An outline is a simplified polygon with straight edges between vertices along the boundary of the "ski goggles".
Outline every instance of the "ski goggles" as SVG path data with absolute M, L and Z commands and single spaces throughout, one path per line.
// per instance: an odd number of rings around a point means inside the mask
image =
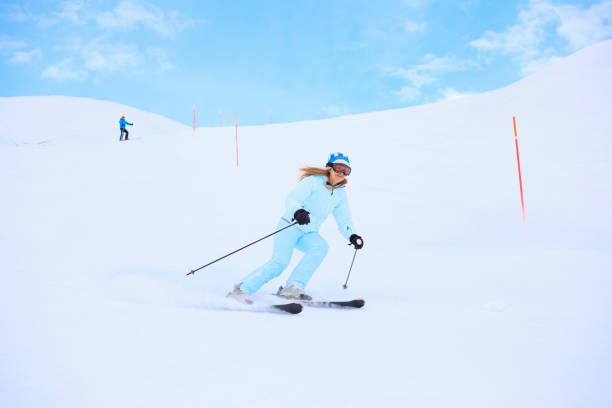
M 349 176 L 351 172 L 351 168 L 348 166 L 344 164 L 338 163 L 332 163 L 328 165 L 337 173 L 342 173 L 346 176 Z

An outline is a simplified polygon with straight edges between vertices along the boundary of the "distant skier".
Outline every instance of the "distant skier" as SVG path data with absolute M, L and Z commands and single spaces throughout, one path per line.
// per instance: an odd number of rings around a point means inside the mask
M 278 294 L 286 298 L 308 300 L 312 299 L 303 291 L 314 272 L 326 256 L 328 249 L 328 245 L 318 232 L 321 225 L 332 212 L 340 232 L 357 250 L 363 247 L 363 239 L 354 232 L 347 196 L 344 188 L 348 182 L 346 178 L 351 172 L 349 158 L 341 153 L 331 153 L 325 168 L 307 167 L 300 169 L 302 173 L 299 184 L 289 193 L 285 203 L 286 209 L 278 224 L 279 229 L 297 220 L 298 225 L 287 229 L 275 235 L 273 254 L 270 260 L 247 276 L 243 281 L 235 285 L 234 290 L 227 295 L 246 304 L 251 302 L 250 296 L 271 280 L 280 275 L 290 262 L 294 248 L 299 250 L 305 254 L 289 277 L 285 286 Z
M 119 121 L 120 129 L 120 141 L 124 140 L 123 139 L 124 133 L 125 135 L 125 140 L 129 140 L 128 135 L 130 134 L 129 133 L 126 128 L 126 124 L 132 126 L 133 124 L 134 123 L 130 123 L 125 119 L 125 115 L 122 115 Z

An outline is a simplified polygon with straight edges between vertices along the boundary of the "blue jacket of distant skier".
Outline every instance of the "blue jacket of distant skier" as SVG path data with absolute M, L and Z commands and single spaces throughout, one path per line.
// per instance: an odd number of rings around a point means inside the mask
M 348 240 L 354 232 L 348 201 L 347 195 L 344 187 L 338 187 L 331 189 L 331 187 L 327 182 L 327 178 L 323 176 L 314 175 L 306 177 L 298 183 L 296 187 L 290 192 L 286 200 L 286 211 L 282 217 L 287 221 L 291 221 L 295 212 L 299 209 L 303 208 L 310 213 L 310 223 L 305 225 L 295 225 L 305 233 L 318 231 L 321 225 L 332 212 L 335 219 L 340 233 Z
M 119 123 L 120 125 L 120 129 L 125 129 L 126 125 L 134 125 L 131 123 L 127 122 L 124 118 L 120 118 Z

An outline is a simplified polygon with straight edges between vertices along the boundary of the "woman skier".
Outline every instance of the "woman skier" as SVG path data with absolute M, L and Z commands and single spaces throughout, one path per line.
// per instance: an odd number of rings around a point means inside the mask
M 363 247 L 363 239 L 354 232 L 345 189 L 351 170 L 349 158 L 341 153 L 331 153 L 325 168 L 307 167 L 299 169 L 303 172 L 297 185 L 289 194 L 286 200 L 286 210 L 278 224 L 279 229 L 297 221 L 298 226 L 286 229 L 275 235 L 273 254 L 269 261 L 251 273 L 235 286 L 228 296 L 245 303 L 252 303 L 250 296 L 271 280 L 280 275 L 290 262 L 295 247 L 305 254 L 290 275 L 284 288 L 279 291 L 280 296 L 292 299 L 311 300 L 304 290 L 314 272 L 326 256 L 329 244 L 317 233 L 321 225 L 332 212 L 340 232 L 357 250 Z

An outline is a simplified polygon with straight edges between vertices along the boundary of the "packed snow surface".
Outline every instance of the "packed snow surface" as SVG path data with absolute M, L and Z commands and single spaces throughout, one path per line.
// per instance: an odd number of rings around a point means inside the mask
M 437 104 L 316 121 L 238 128 L 238 163 L 234 127 L 193 129 L 155 114 L 110 102 L 60 96 L 0 98 L 0 185 L 3 193 L 0 202 L 0 406 L 5 407 L 545 407 L 612 407 L 611 299 L 612 283 L 612 41 L 594 45 L 504 89 Z M 186 277 L 186 273 L 273 231 L 283 210 L 285 196 L 296 183 L 301 165 L 322 165 L 333 150 L 349 154 L 353 169 L 347 189 L 355 226 L 364 239 L 365 248 L 357 253 L 347 290 L 341 289 L 354 254 L 330 217 L 320 232 L 330 245 L 329 253 L 306 290 L 319 299 L 367 299 L 363 310 L 306 309 L 299 316 L 255 312 L 223 297 L 236 283 L 271 256 L 271 238 Z M 516 115 L 526 212 L 523 225 L 512 117 Z M 275 301 L 271 295 L 288 275 L 288 271 L 253 296 L 261 305 Z M 119 143 L 118 122 L 122 113 L 133 123 L 130 141 Z

